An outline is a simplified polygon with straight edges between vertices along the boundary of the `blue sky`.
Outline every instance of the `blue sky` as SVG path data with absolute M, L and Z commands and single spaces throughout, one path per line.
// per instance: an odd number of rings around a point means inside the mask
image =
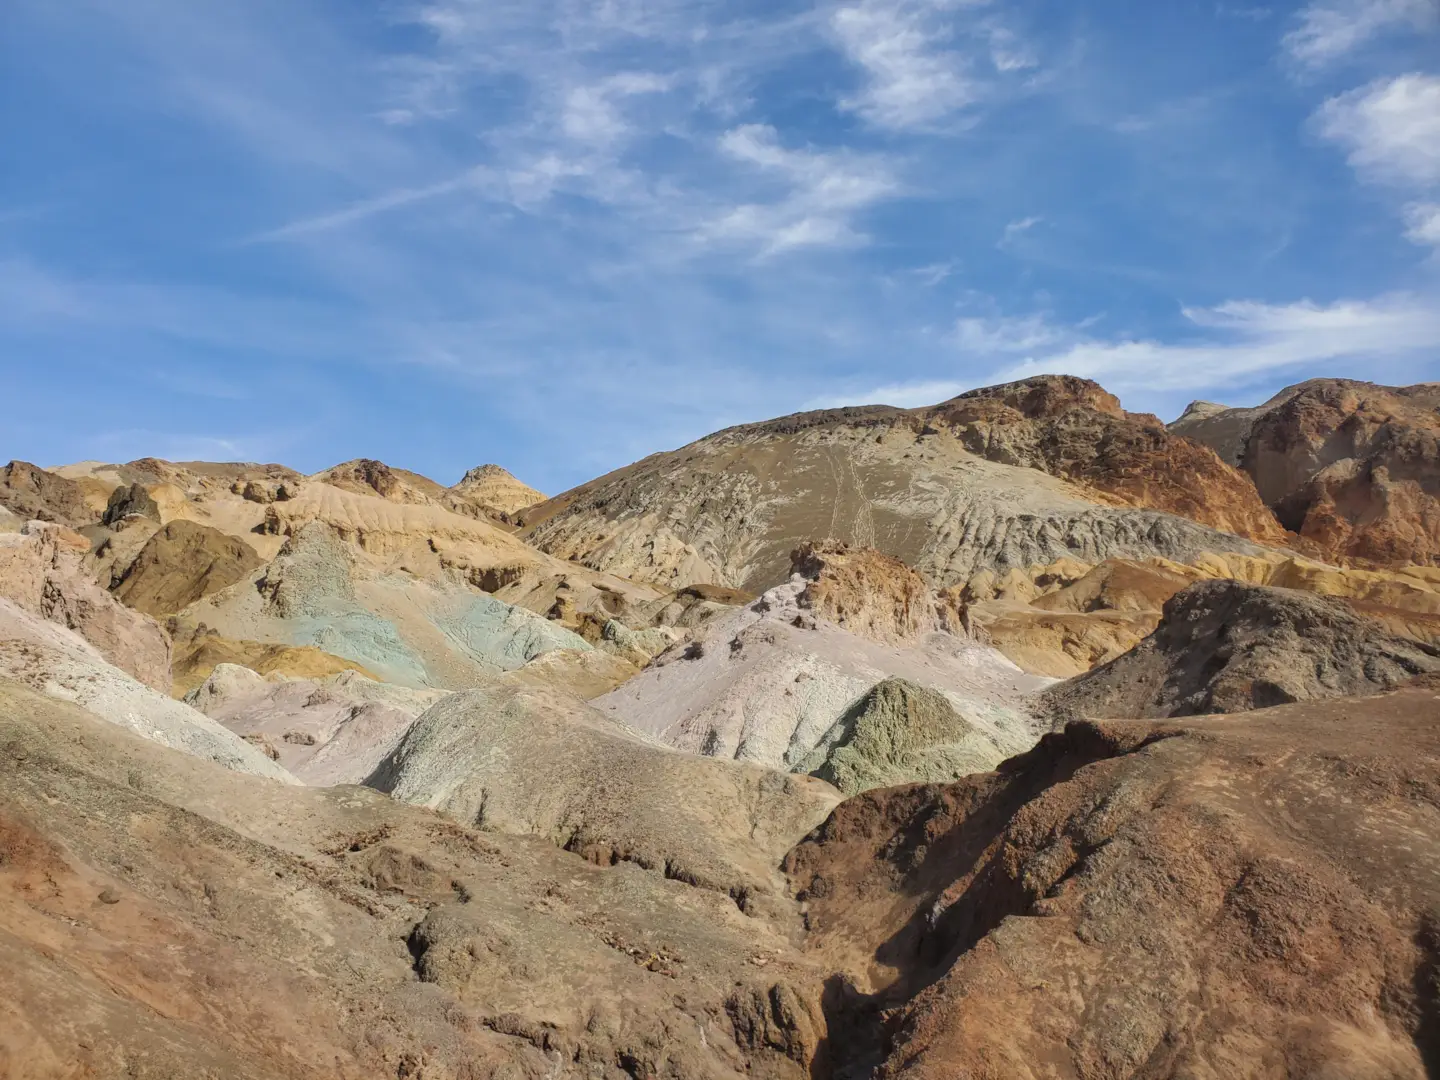
M 836 403 L 929 404 L 965 389 L 1043 370 L 1093 376 L 1135 408 L 1173 417 L 1192 398 L 1251 404 L 1284 384 L 1327 373 L 1401 383 L 1440 378 L 1440 0 L 1329 0 L 1264 6 L 1197 0 L 177 0 L 6 0 L 0 59 L 5 166 L 0 172 L 0 367 L 8 399 L 0 454 L 48 463 L 144 456 L 282 461 L 308 471 L 367 455 L 453 482 L 468 465 L 495 460 L 549 492 L 726 425 Z

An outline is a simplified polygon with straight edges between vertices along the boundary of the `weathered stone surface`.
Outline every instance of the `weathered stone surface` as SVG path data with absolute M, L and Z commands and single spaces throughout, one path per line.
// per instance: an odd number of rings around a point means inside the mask
M 596 866 L 541 839 L 484 833 L 362 788 L 300 789 L 240 776 L 131 737 L 75 708 L 0 684 L 0 1074 L 37 1080 L 74 1076 L 374 1080 L 541 1080 L 545 1077 L 807 1080 L 808 1060 L 824 1033 L 820 974 L 789 942 L 793 920 L 770 922 L 741 913 L 734 898 L 628 864 Z
M 430 807 L 481 829 L 540 836 L 599 863 L 626 861 L 730 895 L 775 896 L 784 890 L 773 870 L 783 854 L 839 801 L 834 789 L 820 781 L 751 765 L 685 755 L 649 742 L 570 695 L 532 687 L 497 686 L 450 695 L 428 709 L 365 783 L 402 801 Z
M 1067 376 L 1041 376 L 1015 383 L 971 391 L 923 413 L 928 423 L 954 431 L 969 450 L 994 461 L 1030 467 L 1073 481 L 1135 507 L 1168 511 L 1230 533 L 1267 543 L 1284 543 L 1287 536 L 1245 477 L 1207 446 L 1170 434 L 1155 416 L 1124 412 L 1118 400 L 1091 381 Z
M 171 645 L 167 634 L 153 618 L 126 607 L 92 581 L 82 565 L 90 546 L 85 538 L 62 527 L 37 523 L 28 524 L 21 534 L 0 534 L 0 595 L 23 609 L 74 631 L 96 648 L 107 661 L 155 690 L 168 694 L 170 688 Z
M 162 516 L 160 508 L 151 493 L 143 484 L 137 482 L 127 487 L 118 487 L 112 493 L 102 518 L 102 524 L 112 527 L 127 517 L 132 516 L 147 517 L 159 522 Z
M 76 528 L 95 523 L 96 516 L 87 504 L 83 490 L 77 482 L 22 461 L 11 461 L 0 473 L 0 507 L 10 511 L 21 521 L 40 520 Z
M 993 774 L 950 785 L 886 789 L 851 799 L 789 856 L 786 865 L 806 911 L 811 954 L 839 972 L 827 996 L 828 1054 L 838 1077 L 1135 1080 L 1153 1077 L 1344 1077 L 1359 1080 L 1422 1080 L 1440 1064 L 1440 935 L 1440 686 L 1433 682 L 1378 697 L 1301 703 L 1235 718 L 1072 725 Z
M 1289 388 L 1261 407 L 1177 421 L 1172 429 L 1209 442 L 1229 454 L 1239 447 L 1236 459 L 1284 526 L 1298 534 L 1321 557 L 1375 565 L 1440 564 L 1440 383 L 1395 388 L 1354 380 L 1317 379 Z
M 926 580 L 899 560 L 870 549 L 855 550 L 842 543 L 829 541 L 802 545 L 792 553 L 792 571 L 808 581 L 797 597 L 798 604 L 820 618 L 858 635 L 889 644 L 915 643 L 938 631 L 959 631 L 958 610 L 938 597 Z
M 1297 701 L 1368 694 L 1388 689 L 1422 674 L 1440 673 L 1440 648 L 1390 634 L 1380 623 L 1362 616 L 1344 602 L 1310 594 L 1231 581 L 1209 581 L 1192 585 L 1166 602 L 1158 629 L 1127 653 L 1094 670 L 1046 690 L 1038 696 L 1038 708 L 1052 719 L 1167 717 L 1243 711 Z
M 177 519 L 164 526 L 149 539 L 133 561 L 121 572 L 111 591 L 128 606 L 156 617 L 177 613 L 196 600 L 236 583 L 263 564 L 263 560 L 247 543 L 211 527 Z
M 1274 542 L 1285 536 L 1248 481 L 1207 448 L 1167 434 L 1157 420 L 1123 413 L 1108 394 L 1084 380 L 1044 379 L 996 389 L 989 397 L 970 395 L 928 409 L 858 408 L 809 413 L 724 430 L 675 451 L 652 456 L 521 512 L 522 536 L 551 554 L 623 576 L 674 588 L 702 582 L 762 592 L 787 578 L 791 552 L 802 543 L 825 537 L 899 558 L 939 589 L 962 583 L 979 571 L 1041 565 L 1068 557 L 1095 563 L 1111 557 L 1142 559 L 1159 556 L 1183 562 L 1209 551 L 1256 553 L 1256 544 L 1202 522 Z
M 847 797 L 874 788 L 921 782 L 948 781 L 993 769 L 1006 755 L 978 726 L 968 722 L 943 694 L 901 679 L 887 679 L 876 685 L 826 732 L 795 770 L 809 773 L 836 785 Z

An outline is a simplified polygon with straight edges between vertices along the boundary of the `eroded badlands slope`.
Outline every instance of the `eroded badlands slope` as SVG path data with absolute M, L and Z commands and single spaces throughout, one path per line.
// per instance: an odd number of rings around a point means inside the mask
M 1124 412 L 1113 397 L 1086 380 L 1043 377 L 969 394 L 930 409 L 906 410 L 878 406 L 809 413 L 722 431 L 674 452 L 658 454 L 522 512 L 523 533 L 543 550 L 636 579 L 674 585 L 703 581 L 761 591 L 784 580 L 790 551 L 805 541 L 829 537 L 883 551 L 913 566 L 939 587 L 962 582 L 978 570 L 1041 565 L 1068 556 L 1095 562 L 1110 557 L 1190 559 L 1204 551 L 1256 552 L 1256 542 L 1283 542 L 1286 536 L 1246 478 L 1202 445 L 1168 434 L 1156 418 Z

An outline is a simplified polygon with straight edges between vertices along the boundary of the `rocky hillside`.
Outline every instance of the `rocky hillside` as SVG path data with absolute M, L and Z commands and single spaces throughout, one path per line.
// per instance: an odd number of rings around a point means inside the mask
M 847 1080 L 1265 1078 L 1416 1080 L 1440 1073 L 1440 572 L 1434 561 L 1434 389 L 1307 382 L 1254 411 L 1196 405 L 1169 430 L 1083 379 L 1044 377 L 968 393 L 928 409 L 838 409 L 729 429 L 550 499 L 486 465 L 452 486 L 363 457 L 308 476 L 279 465 L 141 461 L 44 470 L 16 462 L 0 475 L 0 1078 L 334 1077 L 338 1080 Z
M 888 789 L 848 800 L 787 859 L 786 868 L 805 908 L 809 956 L 837 972 L 826 1009 L 834 1077 L 944 1077 L 1103 1078 L 1300 1076 L 1422 1080 L 1440 1066 L 1440 925 L 1440 708 L 1434 682 L 1374 698 L 1302 703 L 1238 717 L 1152 723 L 1075 724 L 993 774 L 955 784 Z
M 722 431 L 676 451 L 652 456 L 520 513 L 524 536 L 544 551 L 631 578 L 678 587 L 699 581 L 761 591 L 785 579 L 791 549 L 811 539 L 830 538 L 898 557 L 940 587 L 962 582 L 980 570 L 1040 565 L 1068 556 L 1097 562 L 1109 557 L 1191 559 L 1205 551 L 1258 552 L 1257 543 L 1283 543 L 1285 534 L 1248 479 L 1203 445 L 1169 434 L 1156 418 L 1124 412 L 1112 396 L 1086 380 L 1046 377 L 970 393 L 936 407 L 912 410 L 872 407 L 808 413 Z
M 821 972 L 790 942 L 798 923 L 747 916 L 731 897 L 625 861 L 598 866 L 541 838 L 485 833 L 363 788 L 296 788 L 234 774 L 107 726 L 83 711 L 0 681 L 0 980 L 4 988 L 0 1075 L 35 1080 L 65 1077 L 203 1077 L 470 1080 L 550 1076 L 803 1079 L 825 1033 Z
M 585 1074 L 598 1080 L 985 1076 L 1108 1078 L 1299 1075 L 1422 1080 L 1437 1062 L 1440 871 L 1440 723 L 1433 684 L 1361 700 L 1298 704 L 1236 718 L 1074 725 L 993 773 L 949 784 L 879 789 L 843 803 L 783 860 L 790 899 L 757 906 L 626 858 L 591 861 L 544 838 L 483 831 L 363 789 L 300 789 L 226 771 L 107 725 L 81 710 L 0 681 L 0 964 L 6 992 L 0 1064 L 24 1076 L 424 1077 L 445 1080 Z M 623 800 L 609 803 L 617 835 L 630 812 Z
M 1076 678 L 1048 689 L 1040 694 L 1041 709 L 1058 723 L 1075 718 L 1167 717 L 1245 711 L 1291 702 L 1378 693 L 1426 674 L 1440 674 L 1440 648 L 1396 635 L 1342 601 L 1311 594 L 1228 581 L 1209 581 L 1193 584 L 1166 601 L 1158 628 L 1129 652 Z
M 1320 557 L 1369 565 L 1440 564 L 1440 383 L 1395 388 L 1351 380 L 1319 379 L 1291 387 L 1258 408 L 1232 409 L 1197 402 L 1169 430 L 1208 445 L 1248 474 L 1279 522 L 1300 537 Z

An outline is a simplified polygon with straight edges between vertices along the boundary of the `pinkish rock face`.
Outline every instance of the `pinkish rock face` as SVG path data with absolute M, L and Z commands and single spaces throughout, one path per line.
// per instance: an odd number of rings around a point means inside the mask
M 168 695 L 170 688 L 171 643 L 165 632 L 152 617 L 127 608 L 90 579 L 81 562 L 90 549 L 87 539 L 62 527 L 31 522 L 21 534 L 0 534 L 0 595 L 25 609 L 77 632 L 115 666 L 154 689 Z

